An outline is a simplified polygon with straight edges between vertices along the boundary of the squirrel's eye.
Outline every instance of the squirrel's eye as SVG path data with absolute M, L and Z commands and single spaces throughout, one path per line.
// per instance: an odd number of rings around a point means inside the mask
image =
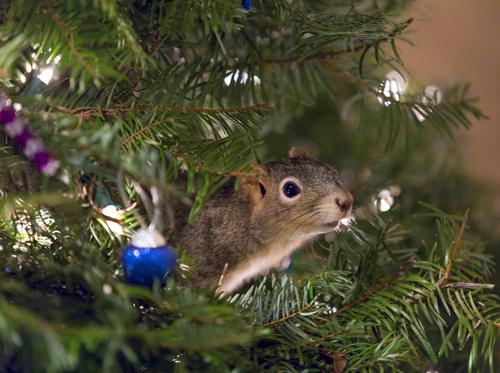
M 291 198 L 295 197 L 296 196 L 301 193 L 301 189 L 300 188 L 297 184 L 292 181 L 287 181 L 283 186 L 283 192 L 286 197 Z

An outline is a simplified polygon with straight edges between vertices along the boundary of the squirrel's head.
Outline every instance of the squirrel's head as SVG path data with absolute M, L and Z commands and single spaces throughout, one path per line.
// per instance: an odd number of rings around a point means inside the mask
M 292 148 L 286 160 L 254 165 L 252 174 L 242 180 L 242 184 L 249 194 L 253 221 L 260 225 L 262 229 L 269 230 L 269 234 L 277 233 L 288 234 L 300 234 L 311 235 L 331 232 L 337 228 L 341 219 L 350 216 L 352 207 L 353 198 L 344 185 L 337 171 L 331 166 L 311 158 L 302 148 Z

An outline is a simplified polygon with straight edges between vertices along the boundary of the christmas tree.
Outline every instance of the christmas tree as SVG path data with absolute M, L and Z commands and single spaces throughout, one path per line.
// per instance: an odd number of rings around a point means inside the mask
M 493 372 L 500 322 L 498 297 L 493 290 L 494 260 L 485 250 L 499 239 L 489 234 L 493 213 L 485 212 L 488 198 L 481 187 L 464 176 L 452 137 L 483 115 L 465 84 L 439 88 L 414 81 L 397 50 L 407 39 L 413 20 L 400 15 L 410 1 L 338 0 L 79 0 L 7 0 L 0 3 L 0 90 L 1 156 L 0 203 L 0 370 L 8 372 L 132 371 L 337 372 L 401 371 Z M 317 159 L 335 165 L 354 197 L 354 218 L 344 222 L 343 233 L 318 239 L 294 255 L 288 268 L 254 280 L 234 293 L 220 296 L 213 289 L 193 287 L 188 280 L 197 269 L 182 248 L 175 247 L 177 274 L 169 273 L 165 285 L 155 279 L 150 287 L 127 282 L 122 261 L 124 249 L 140 227 L 153 222 L 161 229 L 163 244 L 174 241 L 173 203 L 190 204 L 189 221 L 194 222 L 210 198 L 230 178 L 248 176 L 252 164 L 283 158 L 292 144 L 308 148 Z

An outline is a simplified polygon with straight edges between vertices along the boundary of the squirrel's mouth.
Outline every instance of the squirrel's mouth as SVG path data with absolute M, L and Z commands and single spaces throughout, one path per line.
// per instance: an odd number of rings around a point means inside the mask
M 334 220 L 334 221 L 326 223 L 327 224 L 322 224 L 325 226 L 332 229 L 336 229 L 339 225 L 339 221 L 338 220 Z

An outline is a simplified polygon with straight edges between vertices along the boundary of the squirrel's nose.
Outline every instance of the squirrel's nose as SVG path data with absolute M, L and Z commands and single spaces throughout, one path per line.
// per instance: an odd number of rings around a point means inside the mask
M 351 209 L 353 201 L 352 195 L 350 193 L 346 193 L 344 196 L 335 198 L 335 202 L 342 212 L 346 212 Z

